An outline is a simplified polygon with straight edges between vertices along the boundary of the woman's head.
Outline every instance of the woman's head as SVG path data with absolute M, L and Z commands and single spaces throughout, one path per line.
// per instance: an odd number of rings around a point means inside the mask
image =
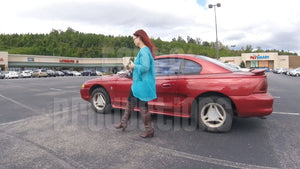
M 155 57 L 155 53 L 156 47 L 152 44 L 150 39 L 145 31 L 141 29 L 142 30 L 138 30 L 132 35 L 134 35 L 134 39 L 136 46 L 138 42 L 135 41 L 138 40 L 138 39 L 142 41 L 146 46 L 150 48 L 151 52 L 153 57 Z

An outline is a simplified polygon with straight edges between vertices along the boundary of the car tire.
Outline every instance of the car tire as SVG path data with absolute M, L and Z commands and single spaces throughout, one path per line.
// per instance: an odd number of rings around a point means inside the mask
M 93 90 L 91 96 L 91 101 L 92 107 L 96 113 L 104 114 L 106 113 L 110 113 L 112 109 L 111 104 L 110 98 L 108 94 L 104 88 L 97 88 Z
M 226 132 L 230 131 L 232 124 L 233 115 L 233 111 L 231 101 L 229 98 L 220 96 L 211 96 L 207 97 L 200 97 L 198 103 L 197 121 L 200 129 L 211 132 L 217 133 L 222 132 Z

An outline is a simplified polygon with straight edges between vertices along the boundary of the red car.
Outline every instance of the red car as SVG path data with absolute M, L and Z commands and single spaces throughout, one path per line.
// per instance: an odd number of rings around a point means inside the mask
M 205 56 L 183 55 L 174 54 L 172 55 L 156 56 L 155 61 L 157 99 L 149 102 L 149 110 L 151 113 L 182 117 L 187 118 L 194 118 L 202 130 L 213 132 L 225 132 L 231 129 L 233 116 L 244 117 L 254 117 L 265 116 L 271 114 L 273 110 L 273 97 L 267 92 L 268 86 L 267 79 L 264 70 L 258 69 L 251 70 L 248 72 L 242 72 L 219 61 Z M 120 75 L 110 75 L 86 81 L 82 86 L 80 92 L 83 99 L 90 102 L 94 110 L 98 113 L 110 113 L 112 108 L 125 109 L 125 107 L 132 83 L 132 77 L 128 72 Z

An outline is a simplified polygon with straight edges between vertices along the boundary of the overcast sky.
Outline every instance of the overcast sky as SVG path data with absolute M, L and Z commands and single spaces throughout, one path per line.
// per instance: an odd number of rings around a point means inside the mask
M 300 9 L 296 0 L 186 0 L 8 0 L 6 1 L 1 1 L 0 14 L 0 34 L 9 34 L 16 33 L 20 34 L 33 33 L 49 33 L 54 29 L 65 31 L 69 26 L 79 32 L 121 36 L 131 35 L 138 29 L 144 29 L 150 37 L 155 38 L 159 37 L 163 40 L 169 41 L 173 38 L 180 36 L 186 39 L 187 35 L 193 38 L 199 38 L 203 41 L 212 42 L 216 40 L 215 27 L 215 19 L 214 10 L 208 8 L 208 4 L 212 4 L 221 3 L 221 7 L 216 9 L 217 14 L 218 34 L 219 41 L 224 44 L 229 46 L 236 45 L 231 49 L 239 49 L 251 44 L 253 48 L 260 47 L 264 49 L 273 49 L 282 50 L 300 53 Z

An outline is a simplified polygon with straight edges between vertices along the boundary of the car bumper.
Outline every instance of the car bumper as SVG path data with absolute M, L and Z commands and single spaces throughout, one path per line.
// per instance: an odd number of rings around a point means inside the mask
M 273 110 L 273 102 L 274 100 L 272 96 L 268 93 L 263 93 L 265 94 L 254 94 L 247 96 L 236 96 L 232 97 L 232 99 L 234 102 L 236 106 L 238 112 L 238 116 L 241 117 L 255 117 L 266 116 L 271 114 Z
M 90 96 L 89 89 L 87 88 L 81 88 L 80 90 L 81 98 L 87 101 L 90 101 Z

